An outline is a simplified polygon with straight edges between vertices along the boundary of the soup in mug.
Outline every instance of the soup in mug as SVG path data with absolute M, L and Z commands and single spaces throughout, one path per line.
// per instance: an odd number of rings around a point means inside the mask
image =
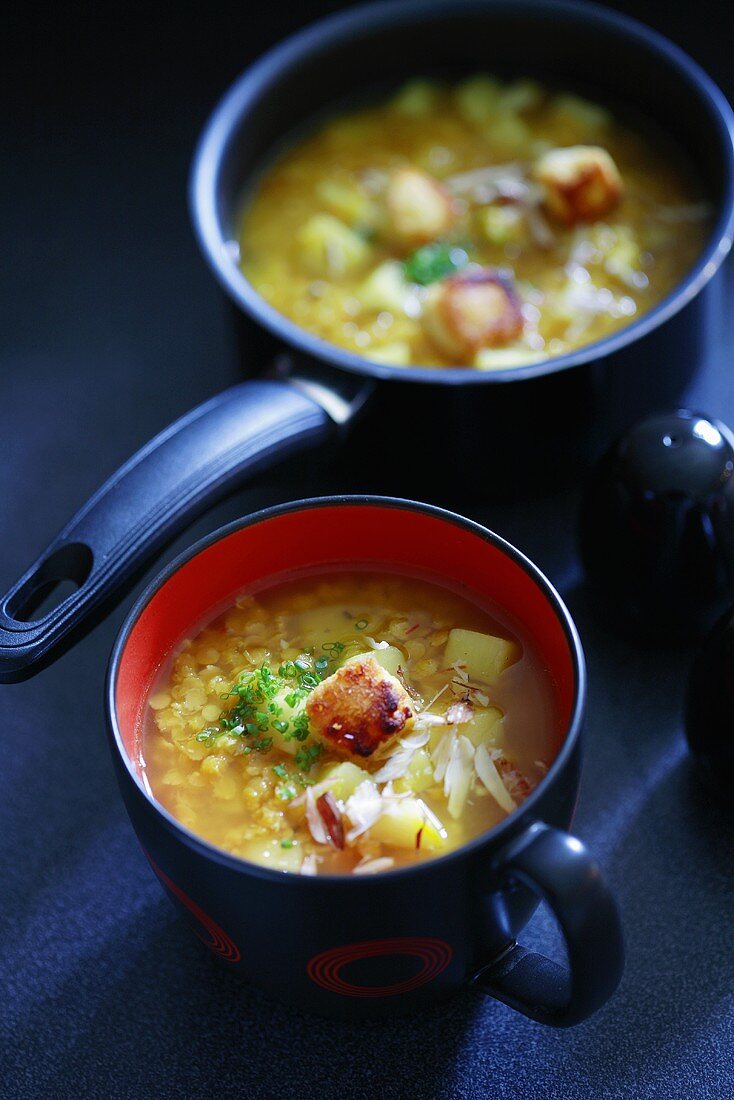
M 414 577 L 359 572 L 312 576 L 245 595 L 181 646 L 150 697 L 144 745 L 144 776 L 155 798 L 191 831 L 238 857 L 281 871 L 315 875 L 327 873 L 370 874 L 416 864 L 454 850 L 493 827 L 520 805 L 542 778 L 558 749 L 559 731 L 550 680 L 532 644 L 498 608 L 482 609 L 454 592 Z
M 562 354 L 614 333 L 659 303 L 687 273 L 702 249 L 709 213 L 687 164 L 661 136 L 624 124 L 608 108 L 525 79 L 505 84 L 491 75 L 478 75 L 456 86 L 416 79 L 388 101 L 325 121 L 271 164 L 243 203 L 238 230 L 240 265 L 251 284 L 275 309 L 320 338 L 373 361 L 396 366 L 471 367 L 488 370 L 525 365 Z

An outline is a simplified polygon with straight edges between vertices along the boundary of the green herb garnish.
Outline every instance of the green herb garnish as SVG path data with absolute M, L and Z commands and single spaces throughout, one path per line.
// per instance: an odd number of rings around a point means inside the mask
M 289 784 L 284 784 L 284 785 L 277 787 L 275 792 L 277 797 L 283 801 L 290 801 L 297 795 L 297 789 L 293 786 Z
M 466 251 L 459 247 L 442 242 L 435 242 L 418 248 L 406 261 L 404 265 L 405 276 L 408 281 L 422 285 L 428 285 L 465 267 L 469 261 L 469 257 Z
M 211 726 L 204 729 L 197 734 L 195 738 L 196 742 L 213 742 L 214 740 L 221 732 L 217 727 Z
M 308 721 L 308 717 L 305 712 L 300 712 L 293 720 L 293 737 L 300 742 L 305 741 L 308 736 L 310 731 Z
M 222 696 L 223 700 L 234 700 L 233 705 L 222 712 L 217 725 L 209 726 L 196 735 L 196 741 L 213 744 L 216 738 L 226 733 L 244 740 L 242 753 L 267 752 L 272 747 L 275 734 L 287 741 L 295 740 L 302 743 L 308 739 L 310 732 L 306 711 L 297 709 L 310 693 L 335 669 L 340 654 L 346 647 L 340 642 L 324 643 L 325 653 L 313 659 L 313 647 L 292 661 L 284 662 L 275 673 L 267 661 L 255 670 L 243 673 L 235 684 Z M 289 776 L 284 765 L 277 765 L 272 769 L 279 778 L 289 781 L 276 790 L 278 797 L 286 801 L 295 796 L 296 790 L 292 781 L 303 787 L 311 782 L 300 776 Z M 322 750 L 321 745 L 311 745 L 295 754 L 297 766 L 307 772 Z M 283 703 L 295 713 L 285 718 Z
M 295 758 L 297 766 L 304 772 L 308 771 L 323 752 L 323 744 L 316 742 L 309 745 L 305 746 L 297 752 Z

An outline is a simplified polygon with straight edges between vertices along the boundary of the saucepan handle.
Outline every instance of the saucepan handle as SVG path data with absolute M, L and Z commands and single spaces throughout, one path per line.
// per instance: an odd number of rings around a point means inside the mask
M 264 380 L 242 383 L 204 403 L 164 430 L 121 467 L 95 494 L 0 602 L 0 682 L 13 682 L 24 679 L 52 661 L 98 621 L 108 609 L 112 596 L 118 598 L 157 552 L 203 510 L 260 467 L 323 440 L 337 430 L 333 420 L 315 399 L 286 382 Z M 61 581 L 71 581 L 77 588 L 51 611 L 34 620 L 33 613 Z
M 566 943 L 569 965 L 563 966 L 514 942 L 501 956 L 476 974 L 475 984 L 484 992 L 531 1018 L 551 1026 L 565 1027 L 579 1023 L 597 1011 L 613 994 L 621 978 L 624 962 L 624 951 L 620 919 L 616 904 L 595 861 L 579 840 L 559 830 L 537 822 L 524 832 L 498 857 L 496 868 L 506 883 L 519 882 L 530 888 L 546 901 L 557 919 Z

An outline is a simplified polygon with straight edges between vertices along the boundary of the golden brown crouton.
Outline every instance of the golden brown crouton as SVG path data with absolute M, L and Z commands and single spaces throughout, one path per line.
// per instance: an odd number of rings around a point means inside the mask
M 493 269 L 485 268 L 466 272 L 443 279 L 431 287 L 426 298 L 422 319 L 424 331 L 441 352 L 452 359 L 458 365 L 470 366 L 477 352 L 483 348 L 503 345 L 519 337 L 524 326 L 520 302 L 509 279 Z
M 337 750 L 352 755 L 368 757 L 381 745 L 401 731 L 413 714 L 410 697 L 398 680 L 381 667 L 372 656 L 351 659 L 313 690 L 308 698 L 306 710 L 312 732 Z
M 387 222 L 388 235 L 397 243 L 409 247 L 420 246 L 444 235 L 451 227 L 455 219 L 455 211 L 452 198 L 448 192 L 438 181 L 428 174 L 415 168 L 403 167 L 394 172 L 389 181 L 386 194 Z
M 553 149 L 541 156 L 535 165 L 534 176 L 544 189 L 544 204 L 548 214 L 558 221 L 569 226 L 581 222 L 594 221 L 606 215 L 619 202 L 622 192 L 622 179 L 614 161 L 608 152 L 601 147 L 591 146 L 576 146 L 567 148 Z

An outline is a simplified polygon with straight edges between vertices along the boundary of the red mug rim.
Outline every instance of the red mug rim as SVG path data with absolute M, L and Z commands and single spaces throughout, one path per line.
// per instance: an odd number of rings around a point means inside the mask
M 338 884 L 370 883 L 372 877 L 329 874 L 310 876 L 285 873 L 248 861 L 210 843 L 188 828 L 159 802 L 141 779 L 140 771 L 126 743 L 119 719 L 117 694 L 121 669 L 130 640 L 145 611 L 173 578 L 206 551 L 236 534 L 276 518 L 324 508 L 383 508 L 427 516 L 472 535 L 490 546 L 526 575 L 551 612 L 565 640 L 572 678 L 570 709 L 558 751 L 546 774 L 522 805 L 495 826 L 452 851 L 415 865 L 396 869 L 376 877 L 383 881 L 387 875 L 391 881 L 421 874 L 429 874 L 451 861 L 466 859 L 479 849 L 507 838 L 516 832 L 521 819 L 533 818 L 533 810 L 551 784 L 560 776 L 573 753 L 581 731 L 586 699 L 586 671 L 583 651 L 577 629 L 558 592 L 537 566 L 511 544 L 480 524 L 440 507 L 398 498 L 369 495 L 342 495 L 304 499 L 264 509 L 226 525 L 200 540 L 179 555 L 152 580 L 128 614 L 115 641 L 108 668 L 105 696 L 110 737 L 131 781 L 170 832 L 201 855 L 232 870 L 273 881 L 308 884 L 307 888 Z M 151 676 L 138 695 L 144 700 L 151 686 Z M 161 655 L 160 665 L 171 650 L 170 645 Z M 390 562 L 390 553 L 385 553 L 385 563 Z M 313 565 L 321 564 L 316 556 Z

